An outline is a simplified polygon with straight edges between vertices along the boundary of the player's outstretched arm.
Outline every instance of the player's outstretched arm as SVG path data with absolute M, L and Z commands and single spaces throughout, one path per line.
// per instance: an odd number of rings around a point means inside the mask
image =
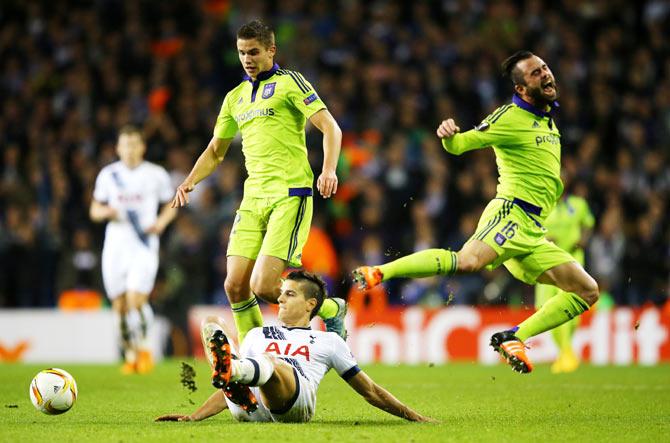
M 210 141 L 207 147 L 199 157 L 191 171 L 182 184 L 178 186 L 170 207 L 176 208 L 185 206 L 189 200 L 187 194 L 192 191 L 195 185 L 210 175 L 223 160 L 232 140 L 233 139 L 222 139 L 214 136 Z
M 323 133 L 323 141 L 324 157 L 322 171 L 317 180 L 317 189 L 324 198 L 328 198 L 337 192 L 338 180 L 336 175 L 336 171 L 341 147 L 342 135 L 342 131 L 334 118 L 327 109 L 322 109 L 311 116 L 308 120 Z
M 196 411 L 189 415 L 175 414 L 168 414 L 157 417 L 154 421 L 200 421 L 222 412 L 223 410 L 227 409 L 227 404 L 222 390 L 218 390 L 212 394 Z
M 385 389 L 376 383 L 366 374 L 362 370 L 348 380 L 349 385 L 355 390 L 370 404 L 386 412 L 410 421 L 423 422 L 436 422 L 436 420 L 422 415 L 402 403 L 389 392 Z

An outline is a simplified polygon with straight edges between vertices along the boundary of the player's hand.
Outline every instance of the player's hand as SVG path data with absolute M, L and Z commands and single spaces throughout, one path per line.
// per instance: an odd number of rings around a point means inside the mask
M 335 194 L 337 190 L 338 183 L 338 179 L 334 171 L 326 171 L 324 170 L 318 178 L 317 181 L 317 188 L 320 193 L 324 198 L 328 198 Z
M 155 224 L 146 229 L 145 232 L 147 234 L 155 234 L 159 236 L 164 232 L 165 227 L 161 226 L 157 223 L 155 223 Z
M 194 190 L 194 185 L 187 181 L 185 181 L 180 185 L 178 186 L 174 197 L 171 203 L 171 208 L 177 208 L 182 207 L 189 203 L 188 193 Z
M 438 128 L 437 127 L 436 133 L 439 138 L 448 138 L 453 136 L 460 131 L 460 127 L 457 126 L 454 120 L 450 118 L 442 121 Z
M 194 421 L 190 415 L 174 414 L 168 414 L 157 417 L 154 421 L 158 422 L 167 421 Z
M 111 221 L 118 221 L 120 220 L 119 211 L 111 206 L 107 206 L 107 213 L 106 218 Z
M 438 423 L 440 422 L 436 419 L 418 414 L 417 413 L 417 417 L 412 421 L 423 423 Z

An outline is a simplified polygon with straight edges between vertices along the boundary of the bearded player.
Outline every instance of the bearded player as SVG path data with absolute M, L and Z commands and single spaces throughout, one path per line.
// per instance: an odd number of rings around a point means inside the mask
M 441 249 L 424 250 L 379 266 L 363 266 L 353 271 L 354 278 L 364 288 L 373 287 L 391 278 L 404 277 L 414 278 L 475 272 L 504 265 L 514 277 L 531 285 L 539 283 L 558 287 L 562 291 L 550 299 L 534 314 L 513 329 L 493 334 L 491 344 L 517 372 L 530 373 L 534 367 L 525 352 L 525 340 L 567 322 L 588 310 L 599 298 L 599 290 L 595 281 L 569 253 L 546 239 L 544 222 L 564 190 L 560 177 L 561 155 L 560 133 L 553 116 L 559 94 L 553 73 L 542 59 L 529 51 L 518 51 L 502 63 L 503 73 L 512 80 L 514 91 L 512 102 L 499 108 L 473 129 L 463 133 L 452 118 L 442 121 L 436 132 L 447 152 L 458 155 L 471 150 L 492 147 L 495 153 L 499 174 L 497 194 L 484 210 L 475 233 L 458 252 Z

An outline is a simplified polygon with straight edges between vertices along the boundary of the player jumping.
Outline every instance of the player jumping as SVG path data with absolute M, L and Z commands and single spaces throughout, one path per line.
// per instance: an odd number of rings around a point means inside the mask
M 491 344 L 517 372 L 530 373 L 533 367 L 525 352 L 525 340 L 569 321 L 587 310 L 598 300 L 599 292 L 596 282 L 570 254 L 546 239 L 543 223 L 562 194 L 563 186 L 560 177 L 560 133 L 552 116 L 559 93 L 553 73 L 542 59 L 527 51 L 519 51 L 502 63 L 503 73 L 513 81 L 515 93 L 512 102 L 497 109 L 473 129 L 462 133 L 452 118 L 442 121 L 436 132 L 446 150 L 456 156 L 471 150 L 493 147 L 499 172 L 497 195 L 485 208 L 475 233 L 458 252 L 441 249 L 424 250 L 380 266 L 362 266 L 353 271 L 354 278 L 364 288 L 373 287 L 388 279 L 399 277 L 412 278 L 478 272 L 484 268 L 494 269 L 503 264 L 515 278 L 532 285 L 539 283 L 553 285 L 563 290 L 545 303 L 538 311 L 513 329 L 496 333 L 491 338 Z
M 391 414 L 410 421 L 425 422 L 433 420 L 418 413 L 405 405 L 376 383 L 359 368 L 349 348 L 342 338 L 335 333 L 311 330 L 310 319 L 314 317 L 325 299 L 325 285 L 321 279 L 313 274 L 302 271 L 296 271 L 289 274 L 283 283 L 280 292 L 278 317 L 283 326 L 259 326 L 249 331 L 238 355 L 224 331 L 225 325 L 214 316 L 203 321 L 202 331 L 203 343 L 214 372 L 212 380 L 215 387 L 220 388 L 191 415 L 171 414 L 158 417 L 156 421 L 200 421 L 229 408 L 234 418 L 241 421 L 282 422 L 309 422 L 315 413 L 317 388 L 325 375 L 332 367 L 357 392 L 370 404 Z M 237 389 L 252 386 L 243 400 L 238 393 L 236 401 L 231 401 L 228 388 Z

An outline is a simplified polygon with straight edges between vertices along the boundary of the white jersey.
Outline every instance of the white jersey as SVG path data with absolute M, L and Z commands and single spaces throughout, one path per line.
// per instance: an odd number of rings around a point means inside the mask
M 132 169 L 128 168 L 123 162 L 117 161 L 101 169 L 96 180 L 93 196 L 94 200 L 108 205 L 116 209 L 119 213 L 119 220 L 109 221 L 106 226 L 105 239 L 105 246 L 117 244 L 121 244 L 127 247 L 134 245 L 147 247 L 154 252 L 158 252 L 159 243 L 157 234 L 147 235 L 143 232 L 156 222 L 159 204 L 170 201 L 174 192 L 167 171 L 161 166 L 145 161 Z
M 315 330 L 308 328 L 277 326 L 264 326 L 250 330 L 246 336 L 240 351 L 242 357 L 253 357 L 264 353 L 268 353 L 276 356 L 291 364 L 299 375 L 307 380 L 315 392 L 326 373 L 332 368 L 346 381 L 357 374 L 360 370 L 350 349 L 343 339 L 335 333 Z

